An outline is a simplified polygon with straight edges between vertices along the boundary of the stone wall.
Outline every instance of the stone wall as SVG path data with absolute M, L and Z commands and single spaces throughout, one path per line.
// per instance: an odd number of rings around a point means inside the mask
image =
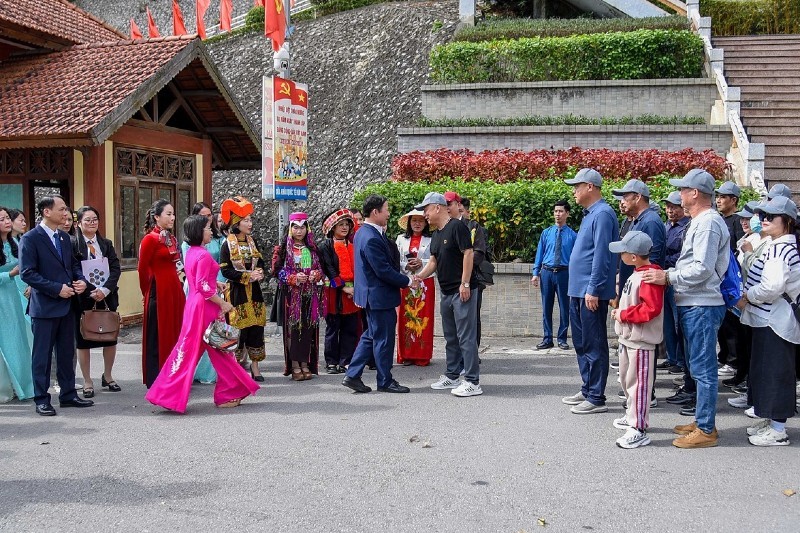
M 571 114 L 596 118 L 632 116 L 651 114 L 663 116 L 683 115 L 704 118 L 708 123 L 711 113 L 711 109 L 718 95 L 714 81 L 704 78 L 692 79 L 624 80 L 603 80 L 476 84 L 427 85 L 422 87 L 422 114 L 431 119 L 486 118 L 512 118 L 537 115 L 552 116 Z
M 726 126 L 694 125 L 620 126 L 573 126 L 518 126 L 439 128 L 398 128 L 398 152 L 405 153 L 417 150 L 431 150 L 440 148 L 459 149 L 469 149 L 475 151 L 504 149 L 531 150 L 535 149 L 604 148 L 615 150 L 642 149 L 654 149 L 674 151 L 686 148 L 711 149 L 723 155 L 730 149 L 732 138 L 731 129 Z

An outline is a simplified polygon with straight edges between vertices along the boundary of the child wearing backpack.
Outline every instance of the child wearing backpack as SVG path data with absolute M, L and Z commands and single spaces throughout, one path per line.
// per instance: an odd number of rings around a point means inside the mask
M 655 348 L 663 341 L 663 309 L 665 286 L 642 282 L 642 273 L 651 270 L 661 270 L 660 266 L 650 263 L 649 258 L 652 241 L 648 235 L 640 231 L 629 231 L 623 239 L 609 244 L 609 251 L 620 254 L 620 259 L 627 265 L 634 267 L 634 272 L 625 283 L 620 295 L 618 309 L 612 310 L 611 315 L 615 322 L 615 331 L 619 337 L 619 367 L 621 384 L 626 396 L 627 408 L 624 416 L 613 421 L 614 427 L 627 430 L 625 434 L 615 441 L 617 446 L 624 449 L 631 449 L 651 444 L 647 431 L 649 423 L 649 410 L 652 387 L 651 373 L 655 371 Z

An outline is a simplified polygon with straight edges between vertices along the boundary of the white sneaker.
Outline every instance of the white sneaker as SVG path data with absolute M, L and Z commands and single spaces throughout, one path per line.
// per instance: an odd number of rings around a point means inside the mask
M 750 444 L 757 446 L 785 446 L 790 444 L 787 433 L 785 431 L 779 432 L 770 426 L 768 426 L 756 434 L 748 437 Z
M 651 399 L 650 406 L 651 408 L 655 408 L 658 407 L 658 401 L 655 397 Z
M 748 427 L 746 431 L 748 436 L 752 436 L 756 434 L 770 426 L 770 419 L 762 419 L 752 426 Z
M 430 385 L 431 389 L 437 390 L 454 389 L 461 385 L 461 380 L 453 380 L 449 378 L 445 375 L 440 375 L 439 380 Z
M 748 407 L 744 412 L 749 418 L 758 419 L 762 418 L 761 417 L 757 416 L 754 411 L 754 407 Z
M 750 407 L 747 401 L 747 394 L 743 394 L 736 397 L 728 399 L 728 404 L 734 408 L 743 409 Z
M 465 380 L 460 383 L 458 387 L 451 390 L 451 394 L 460 397 L 465 397 L 481 395 L 483 391 L 479 384 L 474 384 Z
M 613 426 L 618 429 L 628 429 L 631 427 L 627 420 L 627 416 L 625 415 L 613 421 Z
M 729 365 L 726 364 L 724 365 L 718 369 L 718 375 L 721 376 L 725 376 L 732 375 L 736 373 L 736 370 Z
M 647 435 L 646 432 L 640 431 L 636 428 L 630 427 L 623 436 L 616 440 L 616 445 L 621 448 L 626 449 L 632 449 L 650 444 L 650 439 Z
M 563 397 L 561 401 L 565 404 L 570 405 L 577 405 L 585 401 L 585 397 L 583 395 L 581 391 L 576 394 L 571 396 Z

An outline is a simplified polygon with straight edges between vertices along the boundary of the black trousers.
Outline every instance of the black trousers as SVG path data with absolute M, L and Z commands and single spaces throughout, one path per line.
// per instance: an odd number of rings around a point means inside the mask
M 360 312 L 346 314 L 328 314 L 326 317 L 326 325 L 324 353 L 326 365 L 331 366 L 345 366 L 349 365 L 359 340 L 358 333 L 361 319 Z
M 721 325 L 717 335 L 717 338 L 720 348 L 718 355 L 718 360 L 721 365 L 728 365 L 734 368 L 738 368 L 737 351 L 737 334 L 740 324 L 739 318 L 729 311 L 726 311 Z
M 32 373 L 34 389 L 34 399 L 36 404 L 50 403 L 51 398 L 48 392 L 50 381 L 53 349 L 55 349 L 57 379 L 60 389 L 59 400 L 63 402 L 75 399 L 77 395 L 75 388 L 75 373 L 74 314 L 70 311 L 65 316 L 56 318 L 32 318 L 31 322 L 33 338 L 32 357 Z

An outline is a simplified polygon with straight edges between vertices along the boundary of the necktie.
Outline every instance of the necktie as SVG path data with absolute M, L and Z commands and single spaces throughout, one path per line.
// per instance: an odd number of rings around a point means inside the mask
M 562 227 L 558 227 L 557 232 L 555 245 L 553 266 L 557 267 L 561 266 L 561 252 L 562 244 L 561 235 Z
M 90 256 L 91 260 L 96 258 L 96 248 L 95 250 L 93 240 L 88 240 L 87 243 L 88 249 Z
M 61 248 L 60 239 L 58 232 L 54 233 L 53 238 L 54 245 L 59 257 L 62 261 L 63 262 L 62 252 Z

